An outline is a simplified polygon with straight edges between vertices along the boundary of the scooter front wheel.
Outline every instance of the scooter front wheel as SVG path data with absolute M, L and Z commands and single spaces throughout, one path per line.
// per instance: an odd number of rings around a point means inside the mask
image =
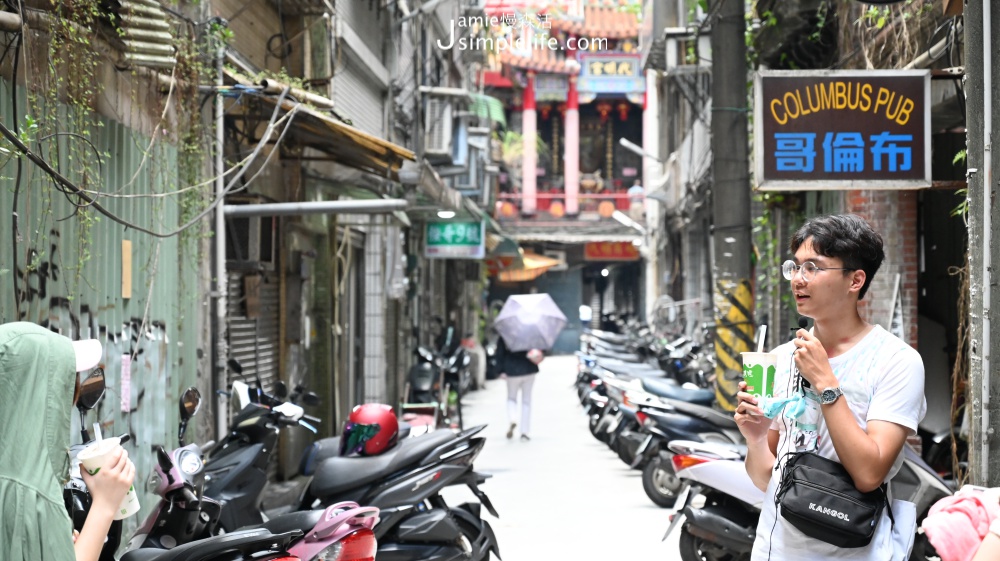
M 680 479 L 676 476 L 671 460 L 658 456 L 646 463 L 642 473 L 642 482 L 644 490 L 653 503 L 663 508 L 672 508 L 676 501 L 677 495 L 682 485 Z

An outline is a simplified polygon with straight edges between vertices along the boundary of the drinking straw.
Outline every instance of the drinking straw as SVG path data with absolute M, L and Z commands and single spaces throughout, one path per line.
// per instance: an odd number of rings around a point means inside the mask
M 762 324 L 759 338 L 757 352 L 761 353 L 764 352 L 765 337 L 767 328 L 767 324 Z
M 101 442 L 103 439 L 99 423 L 95 422 L 93 426 L 96 440 L 96 442 Z

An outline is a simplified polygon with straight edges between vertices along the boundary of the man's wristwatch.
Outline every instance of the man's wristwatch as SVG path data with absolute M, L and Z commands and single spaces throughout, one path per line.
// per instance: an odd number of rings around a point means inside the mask
M 839 397 L 843 395 L 843 390 L 839 387 L 830 387 L 823 390 L 821 394 L 821 405 L 830 405 L 836 402 Z

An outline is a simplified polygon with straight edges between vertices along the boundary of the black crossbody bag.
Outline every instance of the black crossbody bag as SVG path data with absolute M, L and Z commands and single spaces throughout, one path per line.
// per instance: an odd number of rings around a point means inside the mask
M 793 526 L 809 537 L 843 548 L 857 548 L 867 546 L 871 541 L 881 518 L 883 509 L 887 510 L 890 521 L 895 524 L 889 503 L 886 483 L 872 491 L 863 493 L 856 488 L 850 475 L 842 464 L 822 457 L 812 452 L 789 453 L 776 494 L 776 498 L 781 516 Z

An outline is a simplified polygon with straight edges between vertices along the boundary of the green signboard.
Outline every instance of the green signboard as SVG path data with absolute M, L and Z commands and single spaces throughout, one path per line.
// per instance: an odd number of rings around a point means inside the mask
M 483 259 L 485 255 L 485 222 L 436 222 L 427 224 L 426 232 L 425 257 L 431 258 L 454 259 Z

